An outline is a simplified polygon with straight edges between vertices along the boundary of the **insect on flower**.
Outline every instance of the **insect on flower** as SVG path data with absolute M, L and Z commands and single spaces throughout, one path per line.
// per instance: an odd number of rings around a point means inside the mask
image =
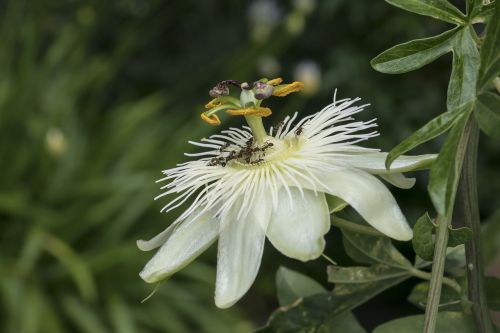
M 395 160 L 390 170 L 386 169 L 384 163 L 387 154 L 376 149 L 361 147 L 359 143 L 379 134 L 372 130 L 376 125 L 374 121 L 357 121 L 352 117 L 367 105 L 357 105 L 359 98 L 337 100 L 316 113 L 297 120 L 297 113 L 286 117 L 280 125 L 266 132 L 262 119 L 272 113 L 270 109 L 260 106 L 267 96 L 283 96 L 301 89 L 302 83 L 281 84 L 281 79 L 261 80 L 258 84 L 241 83 L 240 99 L 228 95 L 229 85 L 235 86 L 235 81 L 218 84 L 211 93 L 215 98 L 207 104 L 201 118 L 213 126 L 222 123 L 216 113 L 224 111 L 231 116 L 243 116 L 249 126 L 227 129 L 192 144 L 205 150 L 188 156 L 196 158 L 164 172 L 164 178 L 158 180 L 164 192 L 157 197 L 174 196 L 161 210 L 167 212 L 187 203 L 188 207 L 168 228 L 149 241 L 137 241 L 141 250 L 160 248 L 139 274 L 144 280 L 151 283 L 167 278 L 187 265 L 218 239 L 218 254 L 215 299 L 216 306 L 226 308 L 234 304 L 248 291 L 258 273 L 266 237 L 283 255 L 303 261 L 315 259 L 322 254 L 325 246 L 324 235 L 330 230 L 330 213 L 326 198 L 332 195 L 348 203 L 372 226 L 388 236 L 398 240 L 412 239 L 412 231 L 391 193 L 378 177 L 401 188 L 411 188 L 416 180 L 402 176 L 402 172 L 427 167 L 435 159 L 435 155 L 402 156 Z M 257 99 L 253 87 L 257 87 L 260 93 Z

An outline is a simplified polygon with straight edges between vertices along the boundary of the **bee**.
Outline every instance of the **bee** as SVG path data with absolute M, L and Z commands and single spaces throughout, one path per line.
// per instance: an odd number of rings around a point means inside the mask
M 261 148 L 261 149 L 263 152 L 269 148 L 274 146 L 275 145 L 271 142 L 266 142 Z

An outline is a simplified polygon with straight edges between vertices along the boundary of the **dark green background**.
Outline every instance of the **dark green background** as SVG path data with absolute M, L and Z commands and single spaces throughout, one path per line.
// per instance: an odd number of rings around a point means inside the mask
M 230 310 L 218 310 L 213 303 L 216 252 L 214 247 L 186 269 L 161 285 L 156 295 L 143 304 L 139 303 L 154 288 L 138 278 L 138 272 L 152 254 L 136 250 L 135 239 L 152 237 L 170 223 L 178 212 L 160 215 L 164 200 L 152 201 L 161 189 L 153 182 L 161 176 L 160 171 L 185 160 L 182 152 L 195 150 L 186 144 L 230 125 L 240 125 L 240 119 L 223 119 L 222 127 L 214 128 L 200 121 L 199 114 L 208 99 L 208 90 L 217 82 L 227 78 L 248 82 L 274 73 L 291 82 L 299 64 L 315 62 L 320 74 L 319 90 L 272 101 L 273 115 L 267 126 L 297 110 L 303 115 L 317 111 L 330 102 L 337 87 L 339 98 L 360 96 L 370 107 L 358 117 L 365 119 L 378 118 L 380 136 L 366 144 L 388 150 L 434 116 L 444 111 L 451 56 L 447 56 L 418 71 L 393 77 L 371 70 L 369 60 L 393 44 L 442 32 L 445 24 L 399 10 L 381 1 L 167 1 L 151 0 L 75 1 L 51 0 L 42 1 L 0 0 L 0 332 L 246 332 L 263 323 L 276 306 L 274 276 L 279 265 L 286 265 L 326 282 L 324 259 L 304 264 L 284 258 L 268 244 L 259 277 L 247 296 Z M 420 311 L 405 302 L 406 296 L 415 281 L 410 280 L 367 303 L 354 312 L 367 329 L 388 319 Z M 498 143 L 482 137 L 479 161 L 479 188 L 482 217 L 490 216 L 499 205 Z M 420 172 L 416 188 L 404 191 L 391 188 L 412 224 L 430 205 L 425 192 L 426 174 Z M 327 255 L 346 264 L 337 230 L 329 233 Z M 437 152 L 443 137 L 419 148 L 416 153 Z M 265 67 L 271 58 L 275 73 Z M 411 256 L 408 244 L 399 244 Z

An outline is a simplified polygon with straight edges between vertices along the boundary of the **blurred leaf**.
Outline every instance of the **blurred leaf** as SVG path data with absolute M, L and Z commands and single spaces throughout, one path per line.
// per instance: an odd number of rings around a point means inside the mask
M 496 138 L 500 138 L 500 97 L 497 93 L 491 92 L 484 92 L 478 96 L 476 104 L 475 116 L 481 129 L 488 135 Z
M 499 1 L 495 1 L 492 5 L 494 5 L 494 11 L 493 16 L 489 19 L 486 30 L 486 36 L 481 46 L 481 65 L 479 69 L 479 77 L 477 83 L 477 89 L 482 90 L 487 84 L 487 83 L 500 74 L 500 5 Z
M 484 281 L 485 289 L 485 294 L 487 299 L 488 305 L 488 309 L 496 311 L 500 311 L 500 279 L 496 277 L 485 277 Z
M 412 240 L 412 244 L 416 254 L 421 258 L 428 261 L 432 261 L 434 253 L 435 240 L 434 239 L 435 228 L 434 224 L 431 219 L 426 212 L 422 217 L 419 218 L 413 228 L 414 236 Z
M 484 223 L 481 233 L 481 251 L 484 261 L 487 266 L 493 263 L 495 259 L 500 258 L 500 209 L 496 209 L 498 210 Z
M 114 332 L 127 333 L 133 333 L 138 332 L 136 327 L 133 313 L 131 310 L 121 297 L 117 295 L 110 295 L 108 298 L 108 305 L 110 314 L 111 322 L 114 328 Z
M 96 298 L 97 294 L 96 288 L 91 271 L 88 268 L 85 262 L 72 250 L 70 246 L 60 239 L 46 232 L 42 232 L 42 245 L 45 250 L 59 260 L 72 277 L 78 288 L 83 298 L 87 300 L 93 300 Z
M 460 116 L 470 108 L 470 104 L 467 104 L 462 106 L 441 114 L 416 131 L 411 135 L 400 143 L 389 152 L 386 161 L 386 168 L 389 168 L 393 161 L 406 152 L 444 133 L 452 127 Z
M 428 16 L 451 23 L 461 25 L 465 24 L 465 17 L 463 13 L 446 0 L 385 0 L 390 4 L 405 10 L 416 13 L 422 15 Z
M 438 314 L 435 332 L 471 333 L 477 332 L 474 320 L 471 316 L 468 316 L 460 312 L 439 312 Z M 425 315 L 417 315 L 400 318 L 383 324 L 377 327 L 372 333 L 399 333 L 403 332 L 408 333 L 420 333 L 423 329 Z
M 371 64 L 374 69 L 380 72 L 390 74 L 396 74 L 408 72 L 420 68 L 452 50 L 453 46 L 453 38 L 459 29 L 455 28 L 433 37 L 415 40 L 397 45 L 381 53 L 371 60 Z
M 456 190 L 458 185 L 459 177 L 465 151 L 465 142 L 462 142 L 465 128 L 469 118 L 472 104 L 470 104 L 468 108 L 460 118 L 456 122 L 452 128 L 430 172 L 430 178 L 428 186 L 428 190 L 434 206 L 440 215 L 445 215 L 448 211 L 455 198 Z
M 452 288 L 445 284 L 443 284 L 440 299 L 439 311 L 462 311 L 461 296 Z M 408 301 L 414 305 L 424 310 L 425 310 L 427 302 L 429 290 L 429 284 L 428 280 L 420 283 L 416 284 L 408 297 Z
M 82 332 L 87 333 L 104 333 L 109 332 L 99 318 L 97 309 L 91 307 L 75 297 L 67 295 L 63 297 L 62 301 L 64 310 L 77 328 Z
M 282 266 L 278 270 L 276 276 L 276 283 L 278 299 L 281 306 L 285 306 L 290 304 L 300 298 L 326 292 L 325 288 L 320 284 L 311 278 L 307 276 Z
M 472 27 L 464 27 L 456 33 L 453 39 L 453 59 L 452 70 L 447 92 L 447 109 L 450 110 L 461 106 L 466 103 L 474 100 L 476 96 L 476 88 L 478 72 L 480 62 L 479 53 L 475 42 L 472 36 L 475 33 Z

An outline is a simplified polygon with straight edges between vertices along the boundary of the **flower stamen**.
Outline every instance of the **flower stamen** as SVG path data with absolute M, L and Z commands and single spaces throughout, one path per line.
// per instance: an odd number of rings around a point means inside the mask
M 302 82 L 296 81 L 290 84 L 279 85 L 274 88 L 273 92 L 273 96 L 283 97 L 286 96 L 291 93 L 300 91 L 304 88 L 304 84 Z

